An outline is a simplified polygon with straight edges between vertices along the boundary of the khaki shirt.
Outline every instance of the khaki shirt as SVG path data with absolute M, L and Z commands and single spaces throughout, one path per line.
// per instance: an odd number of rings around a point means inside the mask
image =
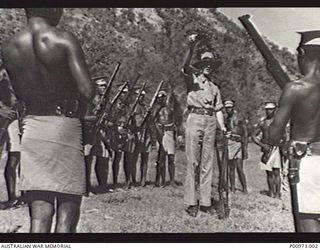
M 220 91 L 218 87 L 206 77 L 203 74 L 197 75 L 193 73 L 186 73 L 184 70 L 183 72 L 187 79 L 188 84 L 193 86 L 189 89 L 187 97 L 187 105 L 190 106 L 200 108 L 212 109 L 217 112 L 223 109 L 223 104 L 221 98 Z

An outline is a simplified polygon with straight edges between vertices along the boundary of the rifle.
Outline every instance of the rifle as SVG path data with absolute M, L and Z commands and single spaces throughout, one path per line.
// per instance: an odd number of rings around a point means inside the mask
M 280 64 L 275 58 L 270 50 L 258 32 L 250 20 L 250 15 L 244 15 L 238 18 L 242 24 L 247 31 L 254 43 L 266 61 L 267 63 L 266 67 L 282 90 L 285 85 L 285 84 L 291 81 L 289 77 L 285 72 L 280 65 Z
M 129 118 L 127 122 L 127 125 L 131 125 L 130 124 L 134 116 L 134 112 L 136 108 L 140 98 L 147 84 L 147 82 L 144 82 L 143 85 L 139 91 L 139 92 L 133 104 L 129 113 Z
M 133 133 L 130 127 L 132 121 L 134 117 L 134 113 L 140 98 L 144 89 L 145 89 L 147 82 L 144 82 L 142 87 L 141 87 L 137 96 L 128 114 L 130 116 L 123 127 L 127 129 L 122 132 L 120 132 L 117 127 L 116 130 L 119 132 L 115 134 L 110 133 L 109 136 L 109 144 L 117 145 L 118 148 L 123 150 L 127 152 L 132 152 L 134 144 L 133 143 Z
M 218 213 L 218 218 L 220 219 L 224 219 L 228 218 L 230 213 L 229 198 L 229 175 L 228 154 L 228 138 L 224 133 L 223 136 L 223 148 L 222 157 L 220 157 L 219 151 L 217 145 L 215 145 L 218 158 L 218 164 L 220 172 L 219 175 L 219 183 L 218 188 L 219 196 L 218 209 L 217 207 Z
M 110 94 L 112 88 L 112 84 L 120 67 L 121 63 L 119 62 L 118 62 L 115 69 L 114 70 L 112 75 L 102 96 L 99 103 L 97 105 L 98 109 L 96 113 L 98 118 L 96 123 L 95 126 L 97 128 L 101 126 L 103 118 L 105 115 L 105 110 L 107 105 L 107 101 Z
M 285 84 L 291 81 L 289 76 L 284 72 L 279 63 L 274 57 L 270 50 L 265 43 L 249 19 L 251 15 L 245 15 L 238 18 L 245 28 L 266 61 L 267 63 L 267 68 L 281 89 L 285 86 Z M 297 168 L 295 161 L 290 160 L 289 165 L 289 178 L 291 189 L 292 201 L 292 205 L 295 218 L 295 225 L 296 231 L 300 232 L 300 221 L 297 217 L 298 209 L 298 205 L 297 188 L 296 186 L 297 182 L 295 181 L 298 177 L 298 173 Z
M 159 84 L 154 94 L 148 107 L 147 108 L 146 113 L 145 113 L 141 124 L 141 128 L 143 128 L 143 130 L 139 139 L 140 141 L 144 141 L 144 140 L 146 136 L 147 130 L 145 126 L 144 126 L 146 122 L 150 115 L 153 108 L 158 95 L 164 83 L 163 79 Z
M 125 82 L 118 90 L 117 92 L 111 101 L 109 107 L 105 106 L 104 110 L 103 111 L 96 124 L 96 129 L 99 129 L 104 122 L 105 122 L 106 118 L 106 117 L 111 111 L 113 107 L 119 98 L 125 88 L 127 87 L 128 83 L 129 82 Z
M 150 115 L 158 95 L 164 83 L 164 81 L 161 81 L 158 86 L 149 105 L 147 108 L 146 113 L 144 115 L 143 120 L 141 126 L 142 127 L 143 127 L 146 121 Z

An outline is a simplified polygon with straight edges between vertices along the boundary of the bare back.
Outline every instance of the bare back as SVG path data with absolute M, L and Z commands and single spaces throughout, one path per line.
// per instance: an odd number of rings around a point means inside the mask
M 93 87 L 91 83 L 87 67 L 84 60 L 83 53 L 77 41 L 71 34 L 48 25 L 44 28 L 35 28 L 29 24 L 25 29 L 3 44 L 3 50 L 4 60 L 11 79 L 14 90 L 19 100 L 23 100 L 30 112 L 38 113 L 47 106 L 54 105 L 58 100 L 73 99 L 90 99 L 93 93 Z
M 296 140 L 305 141 L 320 141 L 320 83 L 302 82 L 301 80 L 301 94 L 294 105 L 291 118 L 292 132 L 291 130 L 292 139 Z
M 285 130 L 287 123 L 291 118 L 291 139 L 299 141 L 305 141 L 309 142 L 320 141 L 320 84 L 319 80 L 312 78 L 307 79 L 305 78 L 298 81 L 292 82 L 287 84 L 284 89 L 280 101 L 280 105 L 273 122 L 270 127 L 269 132 L 271 138 L 276 141 L 280 139 L 282 134 Z

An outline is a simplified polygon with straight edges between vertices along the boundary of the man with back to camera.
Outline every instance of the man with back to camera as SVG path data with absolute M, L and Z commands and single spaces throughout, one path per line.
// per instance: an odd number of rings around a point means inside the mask
M 84 160 L 82 140 L 82 128 L 80 120 L 84 115 L 88 104 L 94 95 L 94 89 L 80 44 L 74 35 L 54 27 L 58 24 L 64 9 L 27 8 L 26 13 L 28 23 L 24 29 L 3 43 L 3 54 L 5 66 L 8 71 L 17 99 L 24 102 L 26 107 L 26 115 L 23 119 L 24 124 L 21 145 L 21 171 L 20 190 L 26 191 L 30 214 L 30 233 L 41 233 L 50 232 L 53 216 L 56 212 L 57 220 L 55 232 L 60 233 L 75 232 L 80 215 L 80 208 L 82 197 L 86 191 L 85 161 Z M 55 201 L 58 209 L 55 211 Z
M 289 157 L 290 161 L 289 172 L 294 217 L 297 232 L 320 232 L 320 170 L 319 166 L 320 156 L 320 30 L 315 31 L 300 32 L 301 40 L 297 49 L 298 53 L 298 64 L 303 77 L 299 79 L 286 84 L 283 90 L 279 103 L 279 108 L 269 128 L 269 142 L 274 145 L 279 145 L 288 122 L 291 121 L 290 128 L 291 143 L 289 149 Z
M 207 213 L 213 213 L 214 209 L 211 203 L 211 197 L 212 187 L 211 189 L 214 161 L 214 145 L 217 122 L 223 132 L 226 132 L 222 110 L 223 106 L 219 88 L 214 84 L 210 78 L 211 72 L 222 64 L 217 55 L 209 51 L 202 52 L 200 60 L 192 66 L 190 64 L 196 42 L 199 41 L 197 33 L 189 36 L 189 49 L 183 67 L 182 72 L 185 77 L 187 92 L 187 102 L 189 113 L 186 124 L 186 142 L 187 170 L 185 184 L 185 196 L 184 194 L 185 204 L 188 206 L 186 210 L 191 217 L 196 217 L 198 212 L 198 203 L 196 198 L 195 177 L 195 169 L 199 165 L 200 173 L 200 211 Z

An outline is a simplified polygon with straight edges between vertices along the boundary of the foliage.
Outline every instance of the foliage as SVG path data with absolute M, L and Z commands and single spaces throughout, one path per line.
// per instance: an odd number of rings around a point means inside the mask
M 189 33 L 202 31 L 208 37 L 207 44 L 222 56 L 223 63 L 214 76 L 216 84 L 220 86 L 223 99 L 230 98 L 235 99 L 240 113 L 247 117 L 251 123 L 255 123 L 261 114 L 261 106 L 263 102 L 268 100 L 277 101 L 280 94 L 280 90 L 266 69 L 264 60 L 245 31 L 215 9 L 200 9 L 164 8 L 154 9 L 106 8 L 100 9 L 91 8 L 87 9 L 66 9 L 60 25 L 61 27 L 74 33 L 80 40 L 88 62 L 92 76 L 110 76 L 117 61 L 123 62 L 115 82 L 127 81 L 132 82 L 140 74 L 139 82 L 149 81 L 147 99 L 150 99 L 158 83 L 162 80 L 172 83 L 178 100 L 185 108 L 186 98 L 185 84 L 180 72 L 181 67 L 187 48 L 186 39 Z M 22 9 L 0 9 L 0 19 L 2 24 L 0 28 L 0 43 L 20 29 L 25 21 Z M 282 49 L 268 41 L 268 43 L 275 55 L 293 79 L 298 76 L 295 58 L 286 48 Z M 200 56 L 197 50 L 195 57 Z

